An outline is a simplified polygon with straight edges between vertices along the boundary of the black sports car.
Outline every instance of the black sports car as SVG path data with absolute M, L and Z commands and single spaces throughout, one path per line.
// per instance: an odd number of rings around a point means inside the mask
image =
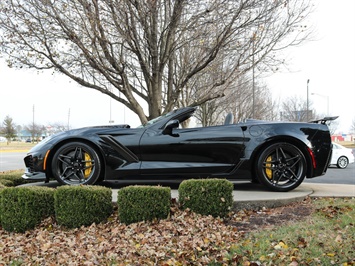
M 273 191 L 289 191 L 299 186 L 305 177 L 311 178 L 325 174 L 330 161 L 332 148 L 330 133 L 326 121 L 336 118 L 328 118 L 308 123 L 284 122 L 269 122 L 257 120 L 250 120 L 234 124 L 230 123 L 231 118 L 228 114 L 224 125 L 204 127 L 183 128 L 179 126 L 194 114 L 196 107 L 186 107 L 171 112 L 150 121 L 146 124 L 137 128 L 131 128 L 127 125 L 121 125 L 92 127 L 70 130 L 47 138 L 31 149 L 24 159 L 27 171 L 22 178 L 48 181 L 54 177 L 60 184 L 93 184 L 99 181 L 127 181 L 131 182 L 154 181 L 158 182 L 196 178 L 226 178 L 230 180 L 249 180 L 261 183 Z

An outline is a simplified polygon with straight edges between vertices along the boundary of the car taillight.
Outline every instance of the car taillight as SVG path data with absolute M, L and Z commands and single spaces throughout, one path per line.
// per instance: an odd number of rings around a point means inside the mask
M 313 151 L 309 148 L 308 147 L 308 151 L 311 157 L 313 168 L 315 169 L 317 165 L 316 162 L 315 157 Z

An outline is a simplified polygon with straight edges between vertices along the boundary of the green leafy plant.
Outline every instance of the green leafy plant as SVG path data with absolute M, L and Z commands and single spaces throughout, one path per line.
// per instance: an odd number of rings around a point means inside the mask
M 54 198 L 55 216 L 58 224 L 71 228 L 90 225 L 93 223 L 99 223 L 106 220 L 111 215 L 113 210 L 112 201 L 112 190 L 109 188 L 98 186 L 63 186 L 57 188 L 54 194 Z
M 30 182 L 22 178 L 23 172 L 23 170 L 13 170 L 11 171 L 7 171 L 0 173 L 0 184 L 1 184 L 8 187 L 13 187 L 24 184 L 29 183 Z
M 170 213 L 171 197 L 171 189 L 166 187 L 152 186 L 128 186 L 118 191 L 117 204 L 118 202 L 118 215 L 121 222 L 129 224 L 141 221 L 151 221 L 155 219 L 166 219 Z
M 188 208 L 197 213 L 204 215 L 211 215 L 215 217 L 223 217 L 227 215 L 230 211 L 233 204 L 233 184 L 227 180 L 223 179 L 189 179 L 191 180 L 186 180 L 181 183 L 178 189 L 179 195 L 179 201 L 183 209 Z
M 20 232 L 24 232 L 29 229 L 33 229 L 36 225 L 40 223 L 43 218 L 54 215 L 54 196 L 53 198 L 54 191 L 52 188 L 42 187 L 18 187 L 14 188 L 3 188 L 0 192 L 0 221 L 3 228 L 8 231 Z

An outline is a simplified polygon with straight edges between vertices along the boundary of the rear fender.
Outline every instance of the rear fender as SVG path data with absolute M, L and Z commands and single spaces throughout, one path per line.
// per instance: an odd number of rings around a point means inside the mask
M 301 150 L 305 157 L 307 165 L 307 169 L 306 176 L 307 178 L 313 176 L 314 168 L 314 162 L 315 158 L 314 158 L 312 150 L 303 142 L 298 139 L 292 137 L 286 136 L 278 136 L 278 138 L 274 138 L 270 139 L 262 144 L 256 148 L 251 156 L 252 166 L 252 175 L 256 177 L 257 161 L 258 157 L 260 156 L 261 152 L 269 146 L 275 143 L 280 142 L 284 142 L 289 143 L 294 145 L 299 149 Z

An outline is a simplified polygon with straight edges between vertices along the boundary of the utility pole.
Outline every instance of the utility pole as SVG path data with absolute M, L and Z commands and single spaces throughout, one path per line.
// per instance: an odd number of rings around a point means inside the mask
M 32 138 L 32 142 L 34 142 L 35 127 L 35 106 L 33 103 L 33 114 L 32 129 L 32 134 L 31 132 Z
M 33 105 L 33 121 L 32 126 L 33 124 L 33 128 L 34 130 L 34 126 L 35 122 L 34 124 L 35 110 L 35 105 Z
M 255 47 L 255 41 L 256 33 L 254 33 L 252 41 L 252 118 L 255 119 L 255 61 L 254 57 Z
M 310 121 L 309 120 L 309 81 L 310 81 L 308 78 L 307 83 L 307 105 L 306 109 L 307 107 L 306 113 L 306 117 L 307 121 L 306 122 Z
M 68 115 L 67 128 L 67 130 L 69 130 L 70 120 L 70 109 L 69 107 Z

